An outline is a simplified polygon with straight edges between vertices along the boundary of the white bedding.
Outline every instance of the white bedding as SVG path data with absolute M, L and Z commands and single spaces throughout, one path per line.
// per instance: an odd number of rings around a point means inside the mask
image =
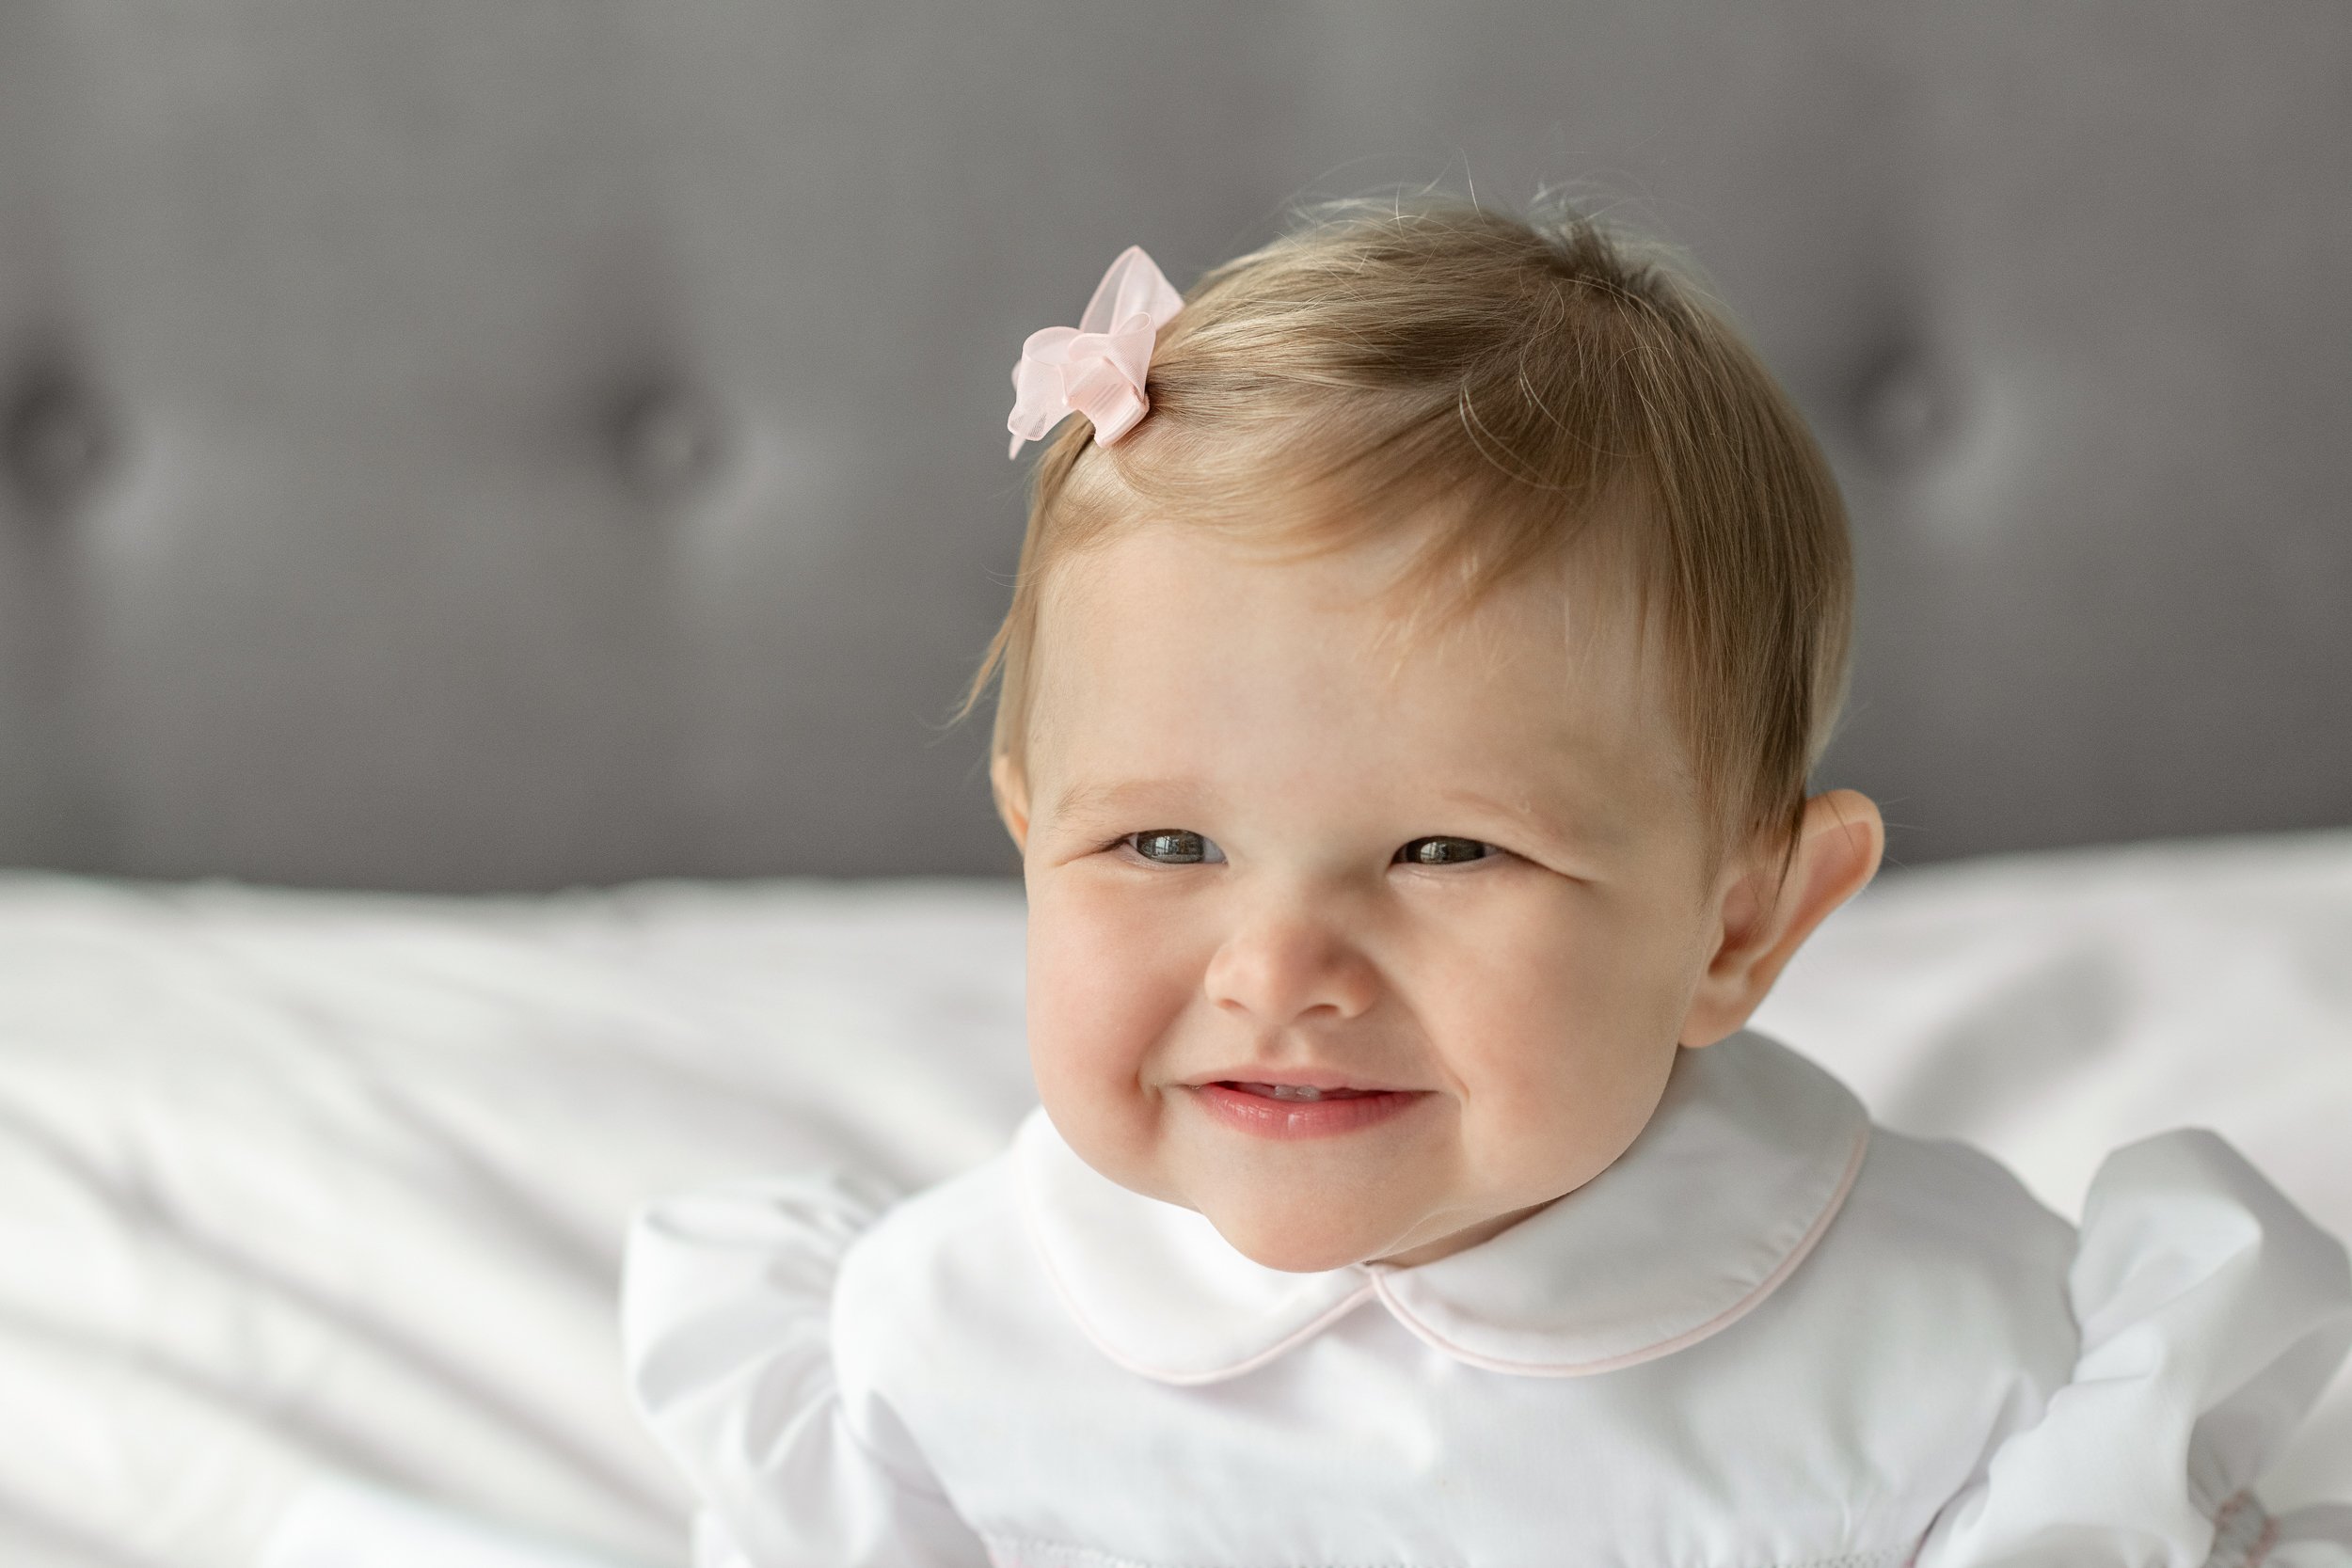
M 979 884 L 660 884 L 542 899 L 446 900 L 123 884 L 0 875 L 0 1561 L 27 1568 L 370 1568 L 397 1561 L 497 1568 L 682 1564 L 684 1499 L 624 1411 L 611 1311 L 623 1215 L 640 1196 L 735 1172 L 845 1159 L 914 1185 L 990 1152 L 1030 1100 L 1020 1043 L 1019 892 Z M 2352 832 L 2032 857 L 1891 875 L 1816 939 L 1758 1022 L 1833 1065 L 1894 1125 L 1984 1142 L 2065 1210 L 2107 1146 L 2190 1121 L 2222 1129 L 2338 1232 L 2352 1232 Z M 2270 1488 L 2280 1505 L 2352 1491 L 2352 1386 L 2343 1383 Z

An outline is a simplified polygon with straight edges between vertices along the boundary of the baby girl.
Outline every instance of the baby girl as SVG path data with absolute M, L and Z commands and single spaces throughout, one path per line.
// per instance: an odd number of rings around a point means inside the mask
M 1754 352 L 1672 266 L 1573 212 L 1525 219 L 1428 202 L 1336 210 L 1177 293 L 1136 249 L 1114 263 L 1081 325 L 1035 334 L 1015 374 L 1014 447 L 1048 432 L 1012 603 L 981 677 L 999 679 L 992 781 L 1028 887 L 1028 1031 L 1040 1105 L 998 1158 L 899 1203 L 843 1171 L 750 1180 L 649 1205 L 633 1229 L 624 1309 L 633 1397 L 698 1496 L 700 1568 L 1441 1568 L 2352 1567 L 2352 1509 L 2268 1515 L 2249 1489 L 2352 1344 L 2346 1255 L 2211 1133 L 2176 1132 L 2113 1154 L 2076 1229 L 1981 1153 L 1875 1129 L 1846 1087 L 1745 1023 L 1804 938 L 1873 876 L 1883 838 L 1876 807 L 1851 789 L 1806 794 L 1844 684 L 1851 579 L 1840 498 L 1815 443 Z

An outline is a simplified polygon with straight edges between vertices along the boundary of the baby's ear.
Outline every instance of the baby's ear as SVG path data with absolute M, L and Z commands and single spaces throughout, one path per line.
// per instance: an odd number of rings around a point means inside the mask
M 1827 916 L 1867 883 L 1878 868 L 1884 846 L 1884 827 L 1876 804 L 1854 790 L 1837 789 L 1808 799 L 1784 880 L 1777 848 L 1754 857 L 1732 871 L 1716 906 L 1720 920 L 1718 944 L 1701 978 L 1683 1025 L 1679 1043 L 1693 1047 L 1711 1044 L 1740 1028 L 1766 996 L 1789 958 Z
M 996 752 L 992 759 L 990 772 L 993 794 L 997 810 L 1017 847 L 1025 853 L 1025 841 L 1028 825 L 1029 804 L 1025 775 L 1008 752 Z

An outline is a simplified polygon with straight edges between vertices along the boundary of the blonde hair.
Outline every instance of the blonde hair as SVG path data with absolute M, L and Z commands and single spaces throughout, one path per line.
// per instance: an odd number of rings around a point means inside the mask
M 1643 630 L 1661 629 L 1674 704 L 1715 850 L 1770 831 L 1791 849 L 1807 784 L 1843 697 L 1851 623 L 1851 570 L 1842 503 L 1831 471 L 1793 405 L 1735 328 L 1663 251 L 1561 203 L 1521 218 L 1446 199 L 1325 206 L 1281 239 L 1210 271 L 1159 334 L 1146 386 L 1152 410 L 1124 440 L 1103 448 L 1083 419 L 1067 421 L 1039 457 L 1013 602 L 965 696 L 966 713 L 1000 676 L 992 754 L 1022 768 L 1037 670 L 1040 607 L 1055 567 L 1139 515 L 1295 539 L 1311 548 L 1342 546 L 1376 530 L 1429 523 L 1404 580 L 1452 610 L 1541 564 L 1560 562 L 1585 524 L 1606 509 L 1636 569 Z

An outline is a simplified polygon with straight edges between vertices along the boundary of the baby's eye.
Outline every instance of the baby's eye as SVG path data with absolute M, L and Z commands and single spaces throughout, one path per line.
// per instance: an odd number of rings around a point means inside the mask
M 1216 863 L 1225 862 L 1226 856 L 1214 842 L 1196 832 L 1186 830 L 1160 829 L 1144 831 L 1128 835 L 1124 841 L 1143 859 L 1164 864 Z
M 1401 847 L 1394 857 L 1394 863 L 1431 865 L 1448 864 L 1483 859 L 1495 852 L 1492 847 L 1483 842 L 1458 837 L 1438 835 L 1416 839 Z

